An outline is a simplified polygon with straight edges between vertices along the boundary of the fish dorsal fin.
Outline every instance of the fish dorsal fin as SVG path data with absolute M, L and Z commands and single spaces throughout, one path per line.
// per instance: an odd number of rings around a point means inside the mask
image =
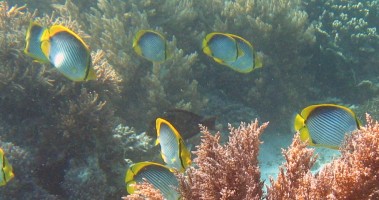
M 88 50 L 89 48 L 81 37 L 77 34 L 68 28 L 64 26 L 60 25 L 54 25 L 49 28 L 50 37 L 52 37 L 57 34 L 61 32 L 66 32 L 73 36 L 74 37 L 78 40 L 79 40 Z

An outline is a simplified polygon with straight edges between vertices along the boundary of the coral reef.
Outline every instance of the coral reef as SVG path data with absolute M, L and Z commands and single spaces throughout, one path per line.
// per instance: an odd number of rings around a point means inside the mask
M 122 198 L 124 200 L 143 200 L 147 199 L 152 200 L 162 200 L 164 199 L 162 195 L 159 190 L 155 189 L 152 185 L 147 182 L 144 182 L 140 184 L 135 185 L 136 191 L 135 193 Z
M 364 80 L 369 80 L 377 82 L 377 77 L 375 76 L 379 71 L 374 67 L 378 61 L 379 35 L 377 31 L 379 25 L 377 21 L 378 16 L 378 2 L 374 0 L 368 1 L 346 0 L 324 0 L 320 1 L 308 1 L 307 10 L 312 21 L 313 19 L 316 29 L 317 43 L 320 48 L 314 52 L 313 63 L 318 64 L 316 78 L 321 83 L 320 88 L 325 88 L 331 93 L 342 98 L 347 99 L 356 103 L 362 103 L 368 98 L 356 98 L 357 94 L 365 94 L 369 92 L 361 91 L 369 89 L 360 87 L 359 84 Z M 327 88 L 329 84 L 339 85 L 339 87 L 333 87 Z
M 366 117 L 367 125 L 352 133 L 341 148 L 341 156 L 324 165 L 317 173 L 312 174 L 311 169 L 317 158 L 314 154 L 312 149 L 307 148 L 307 144 L 301 141 L 298 133 L 294 136 L 293 141 L 289 148 L 282 151 L 286 161 L 280 168 L 277 180 L 271 179 L 265 195 L 262 190 L 263 185 L 260 179 L 260 172 L 257 158 L 260 144 L 259 137 L 268 124 L 259 125 L 257 120 L 248 125 L 242 124 L 238 129 L 230 128 L 230 136 L 228 144 L 220 145 L 219 140 L 220 134 L 211 135 L 206 128 L 202 127 L 202 142 L 195 153 L 198 157 L 194 159 L 195 167 L 190 167 L 185 174 L 177 174 L 180 181 L 180 191 L 184 199 L 310 199 L 377 199 L 379 195 L 379 179 L 377 175 L 379 164 L 379 122 L 373 120 L 367 113 Z M 147 197 L 152 194 L 144 193 Z
M 300 144 L 298 135 L 295 137 L 294 141 L 289 150 L 285 152 L 286 157 L 285 172 L 282 168 L 277 181 L 271 180 L 272 186 L 268 188 L 268 199 L 302 199 L 310 197 L 318 197 L 315 199 L 375 199 L 379 197 L 379 178 L 377 174 L 379 163 L 379 141 L 378 137 L 379 133 L 379 123 L 375 121 L 367 114 L 366 117 L 367 125 L 361 129 L 354 132 L 347 140 L 345 144 L 341 149 L 341 157 L 340 157 L 325 165 L 317 174 L 313 175 L 310 173 L 310 169 L 314 163 L 314 157 L 312 157 L 312 151 L 306 148 L 305 144 Z
M 267 192 L 268 193 L 267 198 L 272 200 L 277 199 L 301 199 L 309 197 L 311 184 L 313 178 L 310 170 L 316 161 L 316 156 L 313 155 L 313 150 L 306 148 L 308 144 L 301 142 L 299 134 L 296 134 L 291 145 L 287 150 L 283 150 L 282 154 L 284 155 L 286 162 L 280 168 L 277 180 L 270 178 L 271 185 L 268 187 Z
M 160 113 L 171 108 L 184 108 L 199 112 L 207 103 L 207 99 L 200 95 L 198 89 L 198 82 L 192 72 L 192 67 L 197 63 L 197 53 L 186 54 L 183 50 L 176 47 L 176 40 L 174 35 L 168 43 L 168 48 L 171 55 L 167 61 L 161 64 L 152 64 L 142 58 L 138 57 L 131 47 L 134 35 L 138 30 L 145 29 L 153 29 L 165 33 L 159 26 L 155 25 L 153 21 L 149 19 L 150 9 L 152 2 L 141 3 L 140 1 L 132 1 L 127 4 L 122 1 L 113 0 L 109 1 L 105 0 L 99 0 L 96 7 L 91 8 L 91 13 L 85 15 L 84 20 L 90 22 L 89 31 L 94 39 L 91 43 L 94 48 L 107 49 L 106 53 L 109 58 L 110 62 L 123 77 L 125 87 L 122 93 L 125 96 L 133 96 L 133 97 L 118 103 L 127 110 L 127 113 L 120 113 L 123 118 L 128 121 L 133 121 L 137 127 L 146 127 L 146 124 Z M 172 33 L 166 34 L 168 39 L 171 37 Z M 142 110 L 146 111 L 143 115 L 139 114 Z M 136 124 L 139 122 L 144 122 L 141 124 Z
M 269 123 L 259 126 L 257 120 L 249 125 L 242 124 L 236 129 L 229 126 L 230 133 L 229 142 L 223 146 L 219 144 L 220 132 L 214 136 L 204 127 L 202 127 L 202 141 L 195 153 L 197 156 L 194 160 L 196 167 L 191 167 L 186 171 L 186 175 L 180 177 L 180 190 L 184 199 L 260 199 L 262 195 L 263 182 L 260 181 L 260 171 L 258 165 L 258 154 L 260 142 L 259 137 Z
M 305 72 L 311 58 L 310 48 L 315 43 L 314 28 L 309 22 L 307 13 L 303 10 L 301 1 L 297 0 L 263 1 L 254 0 L 244 1 L 188 1 L 170 1 L 171 5 L 176 3 L 177 7 L 164 4 L 156 10 L 172 10 L 168 13 L 175 13 L 174 17 L 159 17 L 163 15 L 157 12 L 151 17 L 156 17 L 158 22 L 162 24 L 164 30 L 171 30 L 178 39 L 178 46 L 191 50 L 198 50 L 202 39 L 208 32 L 227 32 L 239 35 L 251 42 L 257 50 L 263 52 L 263 62 L 264 68 L 247 75 L 237 74 L 199 55 L 201 64 L 195 70 L 203 73 L 195 74 L 200 85 L 206 85 L 208 90 L 221 90 L 225 93 L 227 98 L 236 99 L 251 107 L 255 107 L 261 116 L 279 124 L 283 115 L 286 115 L 300 104 L 305 104 L 308 98 L 316 97 L 316 90 L 309 89 L 314 81 L 312 75 Z M 268 110 L 276 110 L 277 116 L 270 115 Z M 298 72 L 302 70 L 306 73 L 299 78 Z M 281 102 L 288 102 L 284 107 Z M 203 76 L 203 74 L 211 74 L 211 76 Z M 259 102 L 259 107 L 254 106 Z M 177 18 L 182 20 L 176 22 Z M 175 27 L 183 27 L 178 29 Z
M 111 133 L 119 120 L 114 114 L 115 107 L 113 102 L 120 95 L 122 88 L 122 79 L 109 63 L 101 50 L 92 53 L 92 61 L 97 74 L 98 80 L 84 83 L 72 83 L 48 65 L 34 62 L 22 53 L 25 43 L 25 33 L 31 19 L 36 16 L 36 12 L 31 13 L 24 7 L 9 7 L 7 3 L 2 1 L 0 5 L 0 55 L 3 60 L 0 65 L 0 108 L 1 112 L 0 121 L 6 128 L 2 129 L 1 138 L 8 145 L 2 146 L 9 155 L 17 176 L 7 189 L 0 191 L 1 198 L 7 195 L 8 199 L 57 199 L 61 198 L 70 199 L 87 199 L 102 195 L 111 196 L 122 196 L 122 180 L 116 180 L 111 177 L 122 176 L 127 165 L 108 165 L 107 160 L 115 160 L 110 153 L 119 152 L 117 156 L 124 153 L 124 148 L 116 144 L 119 148 L 112 151 L 105 151 L 108 142 L 114 140 Z M 80 34 L 86 40 L 86 35 L 79 24 L 70 20 L 68 16 L 62 17 L 57 13 L 46 15 L 34 19 L 45 25 L 56 23 L 64 24 Z M 79 182 L 77 174 L 83 173 L 83 165 L 92 168 L 98 179 L 91 182 Z M 98 183 L 106 184 L 107 188 L 102 191 L 94 188 L 94 192 L 70 193 L 68 185 L 74 185 L 78 188 L 92 187 L 97 188 L 102 185 Z M 26 156 L 17 158 L 25 161 L 14 159 L 12 149 L 18 149 L 17 152 L 25 152 Z M 73 164 L 89 158 L 98 162 L 87 162 L 87 164 Z
M 118 198 L 125 193 L 123 178 L 127 165 L 134 161 L 159 159 L 149 137 L 142 133 L 157 115 L 169 109 L 180 108 L 203 114 L 220 116 L 218 122 L 236 124 L 259 116 L 261 120 L 269 120 L 278 129 L 288 130 L 291 113 L 311 102 L 335 99 L 344 103 L 364 103 L 358 107 L 358 116 L 370 110 L 376 119 L 379 115 L 377 110 L 378 72 L 379 54 L 378 19 L 378 1 L 337 0 L 307 1 L 293 0 L 171 0 L 167 1 L 77 0 L 32 1 L 18 0 L 14 1 L 0 1 L 0 100 L 0 147 L 4 149 L 14 167 L 16 177 L 0 193 L 0 198 L 15 199 L 107 199 Z M 223 146 L 219 144 L 219 135 L 213 136 L 204 128 L 203 144 L 196 150 L 198 166 L 190 169 L 187 177 L 182 177 L 183 194 L 195 197 L 206 197 L 194 189 L 198 187 L 196 180 L 208 174 L 223 177 L 223 181 L 215 182 L 204 188 L 212 195 L 208 197 L 233 199 L 234 195 L 249 196 L 255 191 L 254 198 L 264 198 L 256 160 L 259 131 L 257 121 L 231 130 L 230 142 Z M 296 138 L 290 149 L 284 152 L 287 163 L 282 167 L 278 181 L 273 180 L 267 198 L 275 198 L 283 194 L 293 198 L 299 190 L 298 197 L 314 194 L 321 197 L 336 198 L 351 195 L 332 182 L 321 191 L 321 181 L 332 175 L 342 181 L 352 181 L 355 177 L 345 174 L 344 167 L 354 164 L 352 170 L 364 174 L 354 181 L 361 181 L 373 172 L 352 159 L 372 150 L 354 144 L 375 141 L 364 132 L 376 133 L 377 126 L 370 121 L 366 128 L 353 135 L 340 158 L 324 168 L 317 176 L 308 172 L 315 158 Z M 97 75 L 97 81 L 74 83 L 68 80 L 49 65 L 34 62 L 22 52 L 25 45 L 25 33 L 31 19 L 45 25 L 62 24 L 77 32 L 90 47 L 93 66 Z M 206 34 L 213 31 L 228 32 L 242 36 L 252 43 L 263 59 L 264 67 L 250 74 L 239 74 L 217 64 L 201 53 L 201 41 Z M 150 29 L 160 32 L 168 38 L 169 60 L 159 64 L 153 64 L 138 56 L 132 49 L 134 34 L 141 29 Z M 226 171 L 239 172 L 234 157 L 241 157 L 242 151 L 248 151 L 249 161 L 243 160 L 248 177 Z M 373 183 L 364 193 L 377 198 L 377 189 Z M 203 149 L 212 147 L 213 151 L 202 154 Z M 252 132 L 253 138 L 246 137 L 246 132 Z M 222 171 L 214 170 L 216 162 Z M 251 145 L 237 147 L 235 143 Z M 366 156 L 376 156 L 377 151 Z M 242 179 L 238 183 L 231 179 Z M 203 175 L 197 170 L 205 170 Z M 221 153 L 229 155 L 226 159 Z

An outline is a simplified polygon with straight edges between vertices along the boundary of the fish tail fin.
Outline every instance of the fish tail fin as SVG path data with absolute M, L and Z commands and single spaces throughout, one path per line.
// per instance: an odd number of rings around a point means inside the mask
M 259 54 L 256 54 L 255 59 L 254 65 L 254 69 L 262 68 L 263 66 L 263 55 Z
M 86 78 L 87 82 L 89 80 L 97 80 L 97 76 L 95 71 L 91 66 L 88 73 L 88 74 Z

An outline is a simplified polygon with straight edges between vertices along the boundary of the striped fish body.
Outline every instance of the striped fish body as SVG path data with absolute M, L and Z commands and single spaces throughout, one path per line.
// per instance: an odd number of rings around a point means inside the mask
M 88 70 L 87 69 L 90 64 L 89 50 L 82 44 L 73 36 L 67 32 L 61 31 L 50 37 L 50 46 L 49 59 L 52 64 L 62 73 L 67 77 L 75 81 L 84 80 L 87 75 Z
M 156 119 L 157 140 L 156 144 L 160 143 L 161 149 L 161 154 L 164 161 L 168 166 L 176 169 L 179 171 L 184 171 L 186 167 L 190 165 L 191 162 L 190 157 L 190 153 L 186 147 L 183 140 L 177 130 L 167 121 L 161 118 Z
M 336 147 L 340 146 L 344 139 L 346 134 L 350 133 L 358 128 L 355 118 L 349 113 L 345 110 L 333 107 L 320 107 L 312 112 L 312 114 L 308 118 L 306 123 L 308 128 L 309 133 L 314 144 L 322 144 L 328 146 L 332 146 Z
M 151 184 L 162 193 L 165 199 L 171 200 L 175 200 L 179 199 L 180 195 L 178 194 L 177 189 L 179 184 L 176 178 L 171 169 L 165 166 L 158 163 L 148 162 L 141 162 L 133 165 L 128 169 L 126 177 L 127 190 L 131 194 L 135 192 L 134 184 L 137 183 L 137 184 L 142 183 L 144 179 Z
M 71 80 L 76 81 L 81 81 L 93 79 L 95 78 L 93 70 L 91 66 L 91 60 L 89 48 L 85 44 L 83 40 L 77 35 L 67 28 L 59 25 L 56 25 L 47 30 L 46 30 L 42 37 L 42 41 L 41 48 L 43 52 L 49 59 L 52 65 L 65 76 Z
M 331 104 L 321 104 L 307 107 L 302 111 L 301 116 L 299 114 L 296 118 L 298 125 L 295 124 L 295 129 L 300 131 L 300 136 L 303 141 L 309 140 L 310 145 L 326 147 L 334 149 L 338 149 L 343 142 L 347 134 L 348 134 L 360 128 L 360 124 L 358 120 L 353 111 L 348 108 L 342 106 Z
M 162 124 L 160 130 L 160 134 L 158 138 L 160 142 L 162 155 L 163 155 L 164 160 L 168 166 L 172 167 L 176 169 L 181 169 L 182 165 L 180 161 L 180 146 L 179 141 L 176 137 L 176 136 L 170 129 L 166 124 Z

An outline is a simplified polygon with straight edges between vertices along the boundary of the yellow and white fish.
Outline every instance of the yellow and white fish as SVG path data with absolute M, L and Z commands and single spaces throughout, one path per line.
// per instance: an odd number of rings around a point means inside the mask
M 191 163 L 191 155 L 178 131 L 171 124 L 171 123 L 166 120 L 161 118 L 156 118 L 156 124 L 157 136 L 156 145 L 160 143 L 161 149 L 161 155 L 164 161 L 168 166 L 176 169 L 182 173 Z
M 251 43 L 243 38 L 239 36 L 231 34 L 228 34 L 235 39 L 239 50 L 243 52 L 244 53 L 240 56 L 234 61 L 225 61 L 226 66 L 227 66 L 236 71 L 242 73 L 247 73 L 251 72 L 256 69 L 262 67 L 262 62 L 261 58 L 257 55 Z
M 346 107 L 338 105 L 332 104 L 320 104 L 316 105 L 312 105 L 305 108 L 300 112 L 302 113 L 296 115 L 294 124 L 295 130 L 300 132 L 300 137 L 302 141 L 308 141 L 309 145 L 314 146 L 325 147 L 333 149 L 338 149 L 341 145 L 344 140 L 345 136 L 355 130 L 359 129 L 361 125 L 354 112 L 350 109 Z
M 125 181 L 127 190 L 129 194 L 133 194 L 135 191 L 135 185 L 141 183 L 145 180 L 151 184 L 157 189 L 159 189 L 163 196 L 168 200 L 176 200 L 180 198 L 180 194 L 178 192 L 178 188 L 179 184 L 174 174 L 174 170 L 168 167 L 158 163 L 151 162 L 142 162 L 136 163 L 130 166 L 126 173 Z
M 237 45 L 237 41 L 227 33 L 212 32 L 212 33 L 207 34 L 205 38 L 203 39 L 202 46 L 203 52 L 210 57 L 212 57 L 217 63 L 224 64 L 228 61 L 233 62 L 244 52 L 239 49 Z
M 256 53 L 253 47 L 250 42 L 239 36 L 233 34 L 227 33 L 220 33 L 214 32 L 208 34 L 204 39 L 202 44 L 203 52 L 207 55 L 213 58 L 216 62 L 226 66 L 238 72 L 243 73 L 248 73 L 258 68 L 262 67 L 262 61 L 260 57 Z
M 4 152 L 0 147 L 0 168 L 1 166 L 0 175 L 0 186 L 4 186 L 7 183 L 14 177 L 13 170 L 12 166 L 9 163 L 7 159 L 4 154 Z
M 41 40 L 41 49 L 43 53 L 49 60 L 52 65 L 65 76 L 69 79 L 75 81 L 83 81 L 92 80 L 96 79 L 96 73 L 92 67 L 90 51 L 88 47 L 82 39 L 75 33 L 66 27 L 59 25 L 54 25 L 49 28 L 45 29 L 42 35 Z

